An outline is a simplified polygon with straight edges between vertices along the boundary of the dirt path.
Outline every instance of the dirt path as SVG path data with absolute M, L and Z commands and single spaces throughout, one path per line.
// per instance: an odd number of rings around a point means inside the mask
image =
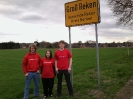
M 131 78 L 122 89 L 118 92 L 117 93 L 115 98 L 113 99 L 133 99 L 133 75 Z

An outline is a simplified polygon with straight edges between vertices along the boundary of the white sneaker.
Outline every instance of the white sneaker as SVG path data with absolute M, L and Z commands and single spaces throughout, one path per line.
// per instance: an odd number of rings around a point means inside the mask
M 48 96 L 44 96 L 43 99 L 46 99 L 47 97 Z

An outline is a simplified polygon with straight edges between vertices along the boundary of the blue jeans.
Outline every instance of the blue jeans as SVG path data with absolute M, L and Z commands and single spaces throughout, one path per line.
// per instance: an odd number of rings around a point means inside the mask
M 39 88 L 40 78 L 39 73 L 35 72 L 28 72 L 28 77 L 27 75 L 26 80 L 24 92 L 24 98 L 22 99 L 28 99 L 29 92 L 30 84 L 32 80 L 33 77 L 34 83 L 34 87 L 35 85 L 34 90 L 34 96 L 39 96 Z

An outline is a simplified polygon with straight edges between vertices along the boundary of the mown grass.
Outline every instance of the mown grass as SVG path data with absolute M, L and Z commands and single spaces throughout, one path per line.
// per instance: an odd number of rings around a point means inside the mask
M 63 86 L 61 99 L 113 99 L 122 86 L 124 86 L 126 82 L 130 79 L 133 74 L 133 67 L 132 69 L 133 63 L 133 49 L 131 48 L 130 47 L 130 52 L 129 56 L 128 56 L 126 48 L 99 48 L 99 54 L 100 76 L 100 91 L 98 88 L 98 77 L 97 72 L 96 53 L 96 49 L 94 48 L 86 48 L 82 49 L 72 49 L 73 59 L 73 81 L 74 93 L 74 97 L 72 98 L 69 97 L 68 92 L 65 81 L 64 77 L 63 80 Z M 28 51 L 28 49 L 18 49 L 16 50 L 0 50 L 0 99 L 22 99 L 25 82 L 25 78 L 22 69 L 22 60 L 24 56 Z M 29 99 L 33 99 L 33 94 L 34 86 L 33 82 L 31 83 L 30 94 Z M 47 49 L 38 49 L 37 52 L 43 57 L 46 50 Z M 40 81 L 40 97 L 37 99 L 42 99 L 43 95 L 42 85 Z M 55 97 L 56 95 L 57 77 L 56 79 L 55 77 L 55 84 L 53 92 Z M 54 55 L 54 53 L 55 49 L 51 49 Z

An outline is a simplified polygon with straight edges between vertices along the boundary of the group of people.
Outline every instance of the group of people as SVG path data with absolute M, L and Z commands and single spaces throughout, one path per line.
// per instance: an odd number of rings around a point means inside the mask
M 67 85 L 67 86 L 69 93 L 70 96 L 73 96 L 73 88 L 70 80 L 70 76 L 72 63 L 72 56 L 71 52 L 67 49 L 65 47 L 65 43 L 63 40 L 59 41 L 59 49 L 56 50 L 53 58 L 52 53 L 50 50 L 47 50 L 44 57 L 42 59 L 41 56 L 36 52 L 37 50 L 37 48 L 35 44 L 31 44 L 29 47 L 29 52 L 24 56 L 22 64 L 22 68 L 26 78 L 25 82 L 24 95 L 23 99 L 28 99 L 29 94 L 30 84 L 33 78 L 34 84 L 34 97 L 39 97 L 39 93 L 40 75 L 41 77 L 43 88 L 44 99 L 48 97 L 53 97 L 53 91 L 54 83 L 54 79 L 57 75 L 57 93 L 56 98 L 60 98 L 62 91 L 62 79 L 63 75 L 64 75 Z

